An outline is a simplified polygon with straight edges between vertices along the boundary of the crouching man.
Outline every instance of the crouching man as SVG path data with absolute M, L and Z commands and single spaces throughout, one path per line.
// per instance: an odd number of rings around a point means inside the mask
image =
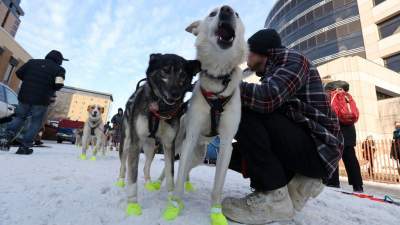
M 308 59 L 300 53 L 282 46 L 280 37 L 276 31 L 271 29 L 259 30 L 248 41 L 250 51 L 247 64 L 261 79 L 261 84 L 241 83 L 242 117 L 236 138 L 237 142 L 233 144 L 233 153 L 230 168 L 237 171 L 250 178 L 251 186 L 254 192 L 242 198 L 225 198 L 222 205 L 224 215 L 234 221 L 246 224 L 263 224 L 273 222 L 291 220 L 294 216 L 295 210 L 300 211 L 310 197 L 317 197 L 323 190 L 322 178 L 330 177 L 337 167 L 343 148 L 343 140 L 337 117 L 331 110 L 328 98 L 324 91 L 320 77 L 316 69 Z

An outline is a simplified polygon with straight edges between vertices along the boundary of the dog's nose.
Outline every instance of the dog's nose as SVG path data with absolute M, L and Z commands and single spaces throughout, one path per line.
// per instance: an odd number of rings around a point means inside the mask
M 180 97 L 180 92 L 178 91 L 171 91 L 171 97 L 174 99 L 179 99 Z
M 230 6 L 224 5 L 226 6 L 221 7 L 219 16 L 221 20 L 222 19 L 229 19 L 233 16 L 234 12 L 232 8 Z

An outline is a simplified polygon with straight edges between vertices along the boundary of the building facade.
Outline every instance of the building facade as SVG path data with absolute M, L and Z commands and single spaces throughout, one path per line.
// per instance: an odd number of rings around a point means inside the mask
M 1 27 L 7 31 L 11 36 L 15 37 L 21 21 L 20 17 L 24 15 L 24 12 L 20 6 L 20 0 L 0 0 L 0 21 Z
M 18 92 L 20 87 L 21 81 L 17 77 L 15 73 L 16 70 L 30 59 L 32 58 L 30 54 L 20 46 L 10 34 L 4 29 L 0 27 L 0 82 L 1 82 L 7 85 L 16 92 Z
M 377 138 L 392 138 L 394 120 L 400 120 L 400 0 L 278 0 L 267 17 L 265 27 L 276 29 L 281 36 L 284 45 L 304 53 L 317 67 L 324 83 L 335 80 L 344 80 L 350 83 L 350 91 L 357 103 L 360 113 L 360 120 L 356 125 L 358 140 L 363 139 L 370 134 Z M 251 82 L 256 80 L 250 78 Z
M 80 121 L 84 122 L 88 119 L 88 114 L 87 110 L 88 106 L 96 104 L 101 106 L 105 109 L 104 113 L 102 117 L 103 121 L 106 121 L 109 115 L 111 105 L 113 98 L 111 94 L 82 89 L 71 87 L 66 86 L 56 93 L 56 102 L 52 105 L 50 110 L 48 120 L 54 120 L 67 119 Z
M 310 58 L 314 64 L 319 65 L 340 57 L 357 55 L 389 68 L 400 73 L 400 0 L 278 0 L 266 19 L 265 27 L 275 29 L 280 33 L 284 45 L 302 52 Z

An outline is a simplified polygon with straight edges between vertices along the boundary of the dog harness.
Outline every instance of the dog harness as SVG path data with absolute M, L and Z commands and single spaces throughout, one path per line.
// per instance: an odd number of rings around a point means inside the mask
M 93 123 L 89 122 L 89 124 L 91 131 L 90 129 L 90 134 L 93 136 L 95 136 L 95 130 L 99 127 L 100 123 L 100 121 L 99 121 L 95 123 Z
M 203 71 L 203 75 L 210 79 L 219 80 L 217 81 L 222 81 L 222 85 L 224 86 L 222 90 L 216 93 L 207 91 L 201 87 L 200 88 L 202 94 L 205 99 L 209 105 L 210 107 L 210 116 L 211 128 L 210 133 L 205 136 L 209 137 L 213 137 L 219 135 L 218 130 L 221 115 L 224 110 L 224 106 L 229 102 L 233 95 L 233 94 L 229 96 L 221 96 L 220 94 L 224 92 L 227 88 L 231 80 L 231 78 L 233 71 L 231 73 L 220 76 L 215 76 L 208 73 L 206 72 L 208 71 Z
M 156 133 L 158 129 L 160 120 L 163 120 L 167 122 L 174 118 L 179 117 L 184 114 L 187 108 L 187 102 L 175 104 L 170 106 L 168 105 L 156 102 L 154 102 L 149 105 L 148 125 L 149 131 L 150 133 L 148 137 L 156 139 Z

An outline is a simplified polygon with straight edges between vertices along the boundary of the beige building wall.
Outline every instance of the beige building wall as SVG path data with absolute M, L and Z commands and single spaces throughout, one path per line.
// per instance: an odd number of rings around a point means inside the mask
M 396 121 L 400 121 L 400 97 L 396 98 L 389 99 L 378 101 L 379 113 L 381 119 L 381 123 L 382 131 L 385 137 L 389 139 L 392 138 L 394 129 L 394 122 Z
M 104 122 L 107 120 L 108 116 L 110 110 L 111 100 L 106 98 L 90 96 L 86 95 L 78 94 L 73 94 L 71 99 L 71 103 L 69 108 L 68 117 L 74 120 L 82 121 L 86 121 L 88 117 L 88 114 L 87 109 L 89 105 L 94 105 L 96 104 L 101 106 L 105 108 L 104 115 L 103 113 L 102 118 Z
M 400 13 L 400 0 L 387 0 L 383 2 L 378 5 L 374 6 L 373 0 L 357 0 L 359 8 L 360 17 L 362 28 L 365 47 L 366 54 L 366 58 L 379 64 L 384 66 L 384 60 L 381 58 L 384 58 L 400 52 L 400 33 L 398 33 L 383 39 L 380 39 L 380 37 L 377 24 L 391 17 Z
M 95 92 L 88 90 L 72 88 L 73 87 L 65 87 L 56 93 L 57 96 L 56 101 L 51 107 L 49 114 L 49 120 L 54 120 L 67 119 L 80 121 L 85 122 L 88 117 L 87 107 L 91 105 L 99 105 L 105 108 L 104 113 L 102 117 L 103 121 L 106 121 L 109 115 L 111 105 L 112 101 L 112 95 L 110 94 Z
M 18 44 L 12 36 L 6 31 L 0 27 L 0 81 L 10 86 L 10 88 L 17 92 L 20 86 L 20 80 L 16 76 L 15 71 L 27 61 L 32 58 L 30 54 Z M 11 72 L 11 76 L 7 79 L 9 72 Z M 13 63 L 17 65 L 11 65 L 10 62 L 15 62 Z
M 343 57 L 325 64 L 318 67 L 320 74 L 323 79 L 336 80 L 344 80 L 350 83 L 350 92 L 354 98 L 360 111 L 360 118 L 356 126 L 359 141 L 369 135 L 373 135 L 376 138 L 388 138 L 387 134 L 384 131 L 383 125 L 386 124 L 393 123 L 392 118 L 388 117 L 381 118 L 379 112 L 393 110 L 391 104 L 382 104 L 378 101 L 376 92 L 377 88 L 384 90 L 389 93 L 399 96 L 400 90 L 400 78 L 399 74 L 382 66 L 357 56 L 351 57 Z

